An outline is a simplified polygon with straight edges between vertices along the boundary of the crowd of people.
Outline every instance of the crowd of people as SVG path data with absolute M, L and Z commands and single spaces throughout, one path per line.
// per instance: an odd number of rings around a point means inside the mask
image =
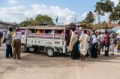
M 109 55 L 114 55 L 114 48 L 117 48 L 118 52 L 120 52 L 120 34 L 117 34 L 113 32 L 111 33 L 106 31 L 104 32 L 97 32 L 94 30 L 84 30 L 80 28 L 80 30 L 77 26 L 76 28 L 71 28 L 70 37 L 70 43 L 67 44 L 69 44 L 69 48 L 70 56 L 72 59 L 81 59 L 81 61 L 84 61 L 86 56 L 91 56 L 93 58 L 98 58 L 98 55 L 101 55 L 101 52 L 104 52 L 104 56 L 109 57 Z M 16 30 L 13 33 L 13 29 L 11 28 L 10 27 L 8 31 L 4 31 L 2 34 L 0 31 L 0 42 L 3 36 L 4 42 L 6 45 L 6 58 L 13 57 L 15 60 L 17 55 L 18 60 L 19 59 L 21 59 L 20 53 L 21 43 L 22 33 L 20 31 Z M 109 54 L 109 51 L 111 51 L 111 54 Z M 1 46 L 1 41 L 0 44 Z
M 111 33 L 106 31 L 104 32 L 97 32 L 94 30 L 86 30 L 75 28 L 71 28 L 71 32 L 72 31 L 70 40 L 69 47 L 70 55 L 72 59 L 81 59 L 81 61 L 84 61 L 86 56 L 91 56 L 93 58 L 98 58 L 98 55 L 101 55 L 101 52 L 104 52 L 104 56 L 109 57 L 109 55 L 114 55 L 114 48 L 116 47 L 119 53 L 120 49 L 120 36 L 119 34 L 115 34 L 114 32 Z M 111 51 L 111 54 L 109 54 L 109 51 Z

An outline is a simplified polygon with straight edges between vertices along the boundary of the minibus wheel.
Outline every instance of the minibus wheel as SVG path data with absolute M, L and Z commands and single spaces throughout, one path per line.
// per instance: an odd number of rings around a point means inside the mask
M 22 54 L 24 52 L 26 52 L 26 46 L 22 44 L 21 46 L 21 50 Z
M 54 57 L 55 55 L 54 49 L 52 48 L 47 48 L 46 52 L 49 57 Z

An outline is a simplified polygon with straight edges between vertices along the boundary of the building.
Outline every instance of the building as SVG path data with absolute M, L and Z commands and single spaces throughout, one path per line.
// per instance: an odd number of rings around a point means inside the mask
M 18 24 L 14 22 L 15 23 L 9 22 L 0 21 L 0 29 L 7 29 L 8 31 L 9 27 L 12 27 L 14 29 L 18 28 Z

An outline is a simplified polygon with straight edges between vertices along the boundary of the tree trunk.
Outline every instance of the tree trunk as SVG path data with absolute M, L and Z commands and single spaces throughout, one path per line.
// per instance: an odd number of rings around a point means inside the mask
M 100 23 L 100 14 L 98 14 L 98 23 Z

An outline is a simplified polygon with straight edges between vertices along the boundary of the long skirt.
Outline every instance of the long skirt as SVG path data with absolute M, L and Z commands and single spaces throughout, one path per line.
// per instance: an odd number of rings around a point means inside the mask
M 77 41 L 73 47 L 72 51 L 71 52 L 71 57 L 72 59 L 76 59 L 80 58 L 80 54 L 78 48 L 78 46 L 79 42 Z
M 93 43 L 91 54 L 92 59 L 93 58 L 97 58 L 98 57 L 97 52 L 97 43 L 95 43 L 94 45 Z

